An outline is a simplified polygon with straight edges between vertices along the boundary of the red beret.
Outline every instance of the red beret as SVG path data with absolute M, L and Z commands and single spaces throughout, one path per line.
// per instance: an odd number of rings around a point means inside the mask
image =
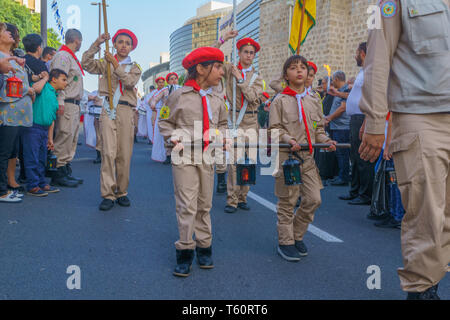
M 266 92 L 263 92 L 262 94 L 265 98 L 270 99 L 270 95 Z
M 250 45 L 254 47 L 257 53 L 258 52 L 260 51 L 260 46 L 257 42 L 250 38 L 245 38 L 240 40 L 237 43 L 237 49 L 240 50 L 242 46 Z
M 125 35 L 129 36 L 132 40 L 132 44 L 133 48 L 132 50 L 135 50 L 138 44 L 138 40 L 135 34 L 129 30 L 127 29 L 121 29 L 119 30 L 118 30 L 112 39 L 112 40 L 114 44 L 116 40 L 119 35 Z
M 163 80 L 165 83 L 165 78 L 163 77 L 159 77 L 155 80 L 155 84 L 156 83 L 161 80 Z
M 318 69 L 315 63 L 314 63 L 310 61 L 306 62 L 308 63 L 308 65 L 314 69 L 315 73 L 317 73 Z
M 185 69 L 189 69 L 201 63 L 210 61 L 214 61 L 223 62 L 224 60 L 224 55 L 222 51 L 216 48 L 212 47 L 201 47 L 193 51 L 183 60 L 182 64 Z
M 168 82 L 171 76 L 175 75 L 177 79 L 179 78 L 178 74 L 174 72 L 173 72 L 171 73 L 170 73 L 167 75 L 165 80 L 167 81 L 165 82 Z

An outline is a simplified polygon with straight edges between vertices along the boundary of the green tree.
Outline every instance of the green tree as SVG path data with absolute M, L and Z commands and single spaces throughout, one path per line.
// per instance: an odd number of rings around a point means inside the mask
M 19 30 L 21 38 L 31 33 L 35 33 L 40 34 L 40 14 L 32 14 L 29 9 L 17 2 L 13 0 L 0 0 L 0 8 L 2 8 L 0 12 L 0 22 L 5 22 L 13 24 L 17 26 Z M 51 28 L 49 28 L 47 33 L 48 41 L 48 45 L 58 49 L 61 45 L 61 41 L 56 32 Z

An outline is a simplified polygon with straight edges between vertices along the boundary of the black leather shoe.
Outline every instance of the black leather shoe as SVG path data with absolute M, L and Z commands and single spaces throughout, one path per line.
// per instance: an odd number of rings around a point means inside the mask
M 214 268 L 214 266 L 212 258 L 212 248 L 211 246 L 208 248 L 196 248 L 197 260 L 198 263 L 200 268 L 205 269 L 210 269 Z
M 379 215 L 373 214 L 372 212 L 367 215 L 367 219 L 377 221 L 381 221 L 386 219 L 390 216 L 389 214 L 385 214 Z
M 131 203 L 128 197 L 126 196 L 122 197 L 121 197 L 117 199 L 117 202 L 120 206 L 125 207 L 130 207 L 131 205 Z
M 349 201 L 358 198 L 358 197 L 357 193 L 356 195 L 346 194 L 348 195 L 344 195 L 337 197 L 341 200 Z
M 401 226 L 401 222 L 400 222 L 396 220 L 391 216 L 389 216 L 389 217 L 382 221 L 374 224 L 376 227 L 383 228 L 398 228 Z
M 249 211 L 250 209 L 250 208 L 247 203 L 243 202 L 242 202 L 238 204 L 238 208 L 245 211 Z
M 100 151 L 97 151 L 97 156 L 95 160 L 92 162 L 95 164 L 100 164 L 101 162 L 101 155 Z
M 437 293 L 438 287 L 438 285 L 436 285 L 432 287 L 423 292 L 408 292 L 407 299 L 408 300 L 440 300 L 440 298 Z
M 216 175 L 218 179 L 216 192 L 219 194 L 223 194 L 227 192 L 227 185 L 225 177 L 225 173 L 220 173 Z
M 347 203 L 350 205 L 371 205 L 371 200 L 362 198 L 360 197 L 358 197 L 353 200 Z
M 67 175 L 66 167 L 59 167 L 56 172 L 53 173 L 52 179 L 50 185 L 53 186 L 65 187 L 70 188 L 74 188 L 78 187 L 79 183 L 69 179 Z
M 188 277 L 190 274 L 192 263 L 194 256 L 194 250 L 176 250 L 176 253 L 177 265 L 174 270 L 173 274 L 176 276 L 181 277 Z
M 77 182 L 79 184 L 83 184 L 84 180 L 79 178 L 74 177 L 72 174 L 72 169 L 70 164 L 67 164 L 66 167 L 67 178 L 70 180 Z
M 99 207 L 99 210 L 103 211 L 107 211 L 111 210 L 114 206 L 114 201 L 108 199 L 104 199 L 101 203 Z
M 300 255 L 301 256 L 303 257 L 308 255 L 308 250 L 306 246 L 303 241 L 295 241 L 295 246 L 298 251 Z
M 225 208 L 224 212 L 227 213 L 235 213 L 237 212 L 237 208 L 236 207 L 228 206 L 228 204 Z

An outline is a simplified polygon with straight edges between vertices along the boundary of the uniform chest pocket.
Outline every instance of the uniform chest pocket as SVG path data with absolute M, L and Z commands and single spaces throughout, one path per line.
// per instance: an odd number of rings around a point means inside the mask
M 316 130 L 322 119 L 320 119 L 322 118 L 316 115 L 312 115 L 310 118 L 310 126 L 311 126 L 310 130 Z
M 409 34 L 413 50 L 418 54 L 428 54 L 446 51 L 450 50 L 450 44 L 449 31 L 450 27 L 449 10 L 447 6 L 441 1 L 435 1 L 432 3 L 426 3 L 418 5 L 413 4 L 408 6 L 408 16 L 407 21 L 409 29 Z
M 284 123 L 290 123 L 299 121 L 299 116 L 297 111 L 286 111 L 288 112 L 283 112 L 282 117 L 283 124 Z

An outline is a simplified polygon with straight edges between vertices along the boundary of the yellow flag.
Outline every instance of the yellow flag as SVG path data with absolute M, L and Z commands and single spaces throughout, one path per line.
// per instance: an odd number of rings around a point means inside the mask
M 311 29 L 315 26 L 316 22 L 316 0 L 296 0 L 292 21 L 290 41 L 289 46 L 294 55 L 297 50 L 299 42 L 300 29 L 302 12 L 302 4 L 305 3 L 305 13 L 303 25 L 301 44 L 303 44 L 305 40 Z

